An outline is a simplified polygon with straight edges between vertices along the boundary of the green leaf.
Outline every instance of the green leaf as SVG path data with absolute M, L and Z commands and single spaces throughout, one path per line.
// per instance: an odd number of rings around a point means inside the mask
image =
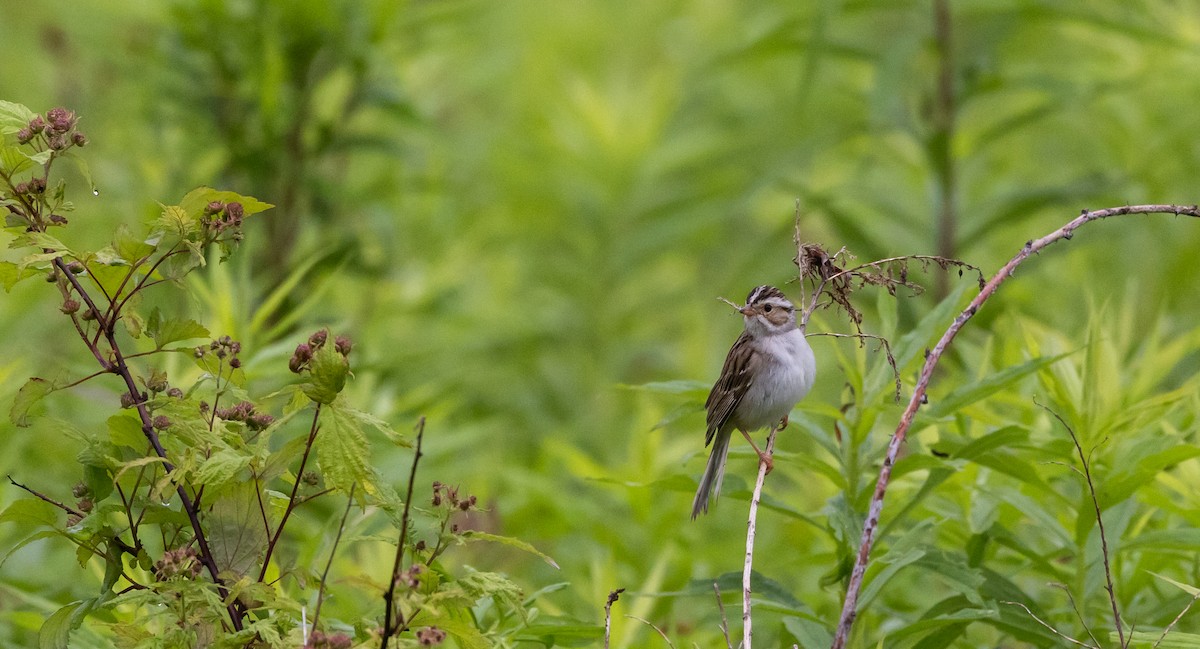
M 155 250 L 156 247 L 133 235 L 128 225 L 122 224 L 117 228 L 112 241 L 112 248 L 122 259 L 131 264 L 136 264 L 148 256 Z
M 501 544 L 516 548 L 537 556 L 554 568 L 560 569 L 560 566 L 549 556 L 543 553 L 530 544 L 520 539 L 474 530 L 468 530 L 462 535 L 465 540 L 482 540 Z
M 697 393 L 702 395 L 708 392 L 712 385 L 696 380 L 673 380 L 675 381 L 655 382 L 633 385 L 621 383 L 620 387 L 628 390 L 643 391 L 664 394 L 686 394 Z
M 25 154 L 21 147 L 13 145 L 0 147 L 0 169 L 7 175 L 12 176 L 33 167 L 34 163 L 27 154 Z
M 200 483 L 213 487 L 226 484 L 242 469 L 248 466 L 253 457 L 228 448 L 220 450 L 203 461 L 196 471 L 194 479 Z
M 26 498 L 13 501 L 0 515 L 0 523 L 10 522 L 15 523 L 24 523 L 29 526 L 40 527 L 57 527 L 59 523 L 59 511 L 52 505 L 42 500 L 33 498 Z
M 557 618 L 541 616 L 536 623 L 523 627 L 515 638 L 518 642 L 538 644 L 548 647 L 566 646 L 570 647 L 594 646 L 603 636 L 603 626 L 584 622 L 570 618 Z
M 12 250 L 27 247 L 42 249 L 45 252 L 52 252 L 62 254 L 73 254 L 67 246 L 59 240 L 53 236 L 43 232 L 28 232 L 14 238 L 9 246 Z
M 157 306 L 151 313 L 146 325 L 146 334 L 156 343 L 156 349 L 162 349 L 169 343 L 187 340 L 212 338 L 207 328 L 191 319 L 181 318 L 174 318 L 164 319 Z
M 210 202 L 219 201 L 223 203 L 238 202 L 242 204 L 244 215 L 248 216 L 262 212 L 275 206 L 249 196 L 244 196 L 232 191 L 217 190 L 210 187 L 202 186 L 191 191 L 181 200 L 179 206 L 188 214 L 198 217 Z
M 1169 634 L 1162 638 L 1162 631 L 1153 632 L 1135 631 L 1128 634 L 1126 640 L 1130 649 L 1200 649 L 1200 634 L 1186 633 L 1173 629 Z M 1120 641 L 1116 631 L 1111 631 L 1108 637 L 1114 647 Z
M 213 556 L 221 572 L 229 571 L 241 576 L 251 576 L 251 572 L 255 570 L 265 550 L 267 542 L 267 533 L 263 525 L 256 482 L 244 480 L 234 488 L 228 490 L 214 503 L 211 511 L 205 520 L 209 543 Z
M 956 389 L 941 399 L 934 402 L 927 412 L 927 416 L 936 419 L 950 415 L 1011 385 L 1023 378 L 1067 356 L 1069 352 L 1054 356 L 1037 358 L 1018 365 L 1006 368 L 979 381 Z
M 76 601 L 60 608 L 56 611 L 44 622 L 39 631 L 38 640 L 38 649 L 67 649 L 70 634 L 82 621 L 82 619 L 76 620 L 74 615 L 76 611 L 84 602 Z
M 140 418 L 130 412 L 122 412 L 108 418 L 107 423 L 109 440 L 118 447 L 128 447 L 141 451 L 147 448 L 147 439 L 142 429 Z
M 315 351 L 310 362 L 309 381 L 301 386 L 306 396 L 319 404 L 331 404 L 344 387 L 349 371 L 349 364 L 346 358 L 340 354 L 330 340 Z
M 1184 583 L 1176 581 L 1163 575 L 1150 571 L 1149 573 L 1173 585 L 1187 593 L 1193 597 L 1200 597 L 1200 589 Z
M 19 427 L 27 427 L 31 424 L 30 412 L 33 407 L 46 396 L 59 388 L 54 383 L 34 376 L 28 380 L 18 391 L 9 412 L 10 422 Z
M 404 435 L 394 430 L 388 422 L 370 413 L 345 406 L 339 405 L 339 410 L 346 416 L 354 420 L 362 426 L 370 427 L 375 429 L 397 445 L 406 448 L 410 448 L 413 444 Z
M 372 469 L 368 463 L 369 447 L 367 440 L 356 419 L 347 415 L 343 409 L 331 404 L 322 409 L 321 418 L 323 426 L 314 443 L 316 447 L 318 463 L 326 483 L 343 491 L 348 491 L 353 484 L 362 487 L 370 494 L 375 493 Z
M 28 268 L 28 266 L 20 267 L 15 263 L 10 261 L 0 261 L 0 286 L 3 286 L 5 292 L 10 292 L 13 287 L 19 282 L 30 277 L 41 274 L 37 270 Z
M 30 121 L 37 115 L 27 107 L 18 103 L 6 101 L 0 101 L 0 133 L 7 134 L 14 134 L 29 125 Z

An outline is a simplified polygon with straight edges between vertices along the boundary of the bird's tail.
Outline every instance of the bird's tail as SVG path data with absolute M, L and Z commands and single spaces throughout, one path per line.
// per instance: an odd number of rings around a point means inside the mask
M 731 431 L 719 431 L 714 439 L 712 449 L 703 475 L 700 480 L 698 489 L 694 499 L 691 518 L 695 520 L 700 513 L 707 513 L 710 501 L 715 501 L 719 494 L 724 474 L 731 437 Z

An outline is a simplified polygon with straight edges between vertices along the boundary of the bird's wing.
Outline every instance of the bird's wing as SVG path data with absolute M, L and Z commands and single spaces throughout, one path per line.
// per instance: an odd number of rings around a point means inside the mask
M 724 363 L 720 377 L 710 392 L 706 401 L 707 421 L 706 446 L 711 443 L 717 432 L 727 426 L 733 413 L 751 386 L 754 368 L 761 360 L 751 344 L 750 338 L 744 331 L 731 348 Z

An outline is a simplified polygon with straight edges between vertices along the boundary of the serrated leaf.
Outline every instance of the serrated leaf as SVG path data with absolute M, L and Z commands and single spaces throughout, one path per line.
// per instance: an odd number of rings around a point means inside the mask
M 140 418 L 128 412 L 122 412 L 108 418 L 107 423 L 109 440 L 116 446 L 144 450 L 148 442 L 142 430 Z
M 248 576 L 256 567 L 266 548 L 267 534 L 262 521 L 256 484 L 252 481 L 246 481 L 225 492 L 214 504 L 206 520 L 209 544 L 214 558 L 222 573 L 228 571 L 241 576 Z
M 31 247 L 41 249 L 50 252 L 71 254 L 70 249 L 63 243 L 53 236 L 43 232 L 28 232 L 14 238 L 10 244 L 9 248 L 16 249 L 26 247 Z
M 310 362 L 309 380 L 302 387 L 304 394 L 314 401 L 321 404 L 331 404 L 337 397 L 344 387 L 349 371 L 349 364 L 346 358 L 339 353 L 331 342 L 327 342 L 315 351 Z
M 207 328 L 193 320 L 184 318 L 163 318 L 159 309 L 155 307 L 146 323 L 145 333 L 156 343 L 156 349 L 161 349 L 170 343 L 186 340 L 211 338 L 211 334 Z
M 11 176 L 18 174 L 34 166 L 34 162 L 18 146 L 10 145 L 0 147 L 0 170 L 4 171 L 6 175 Z
M 59 523 L 58 516 L 58 510 L 48 503 L 39 499 L 26 498 L 13 501 L 0 515 L 0 523 L 12 522 L 17 523 L 24 523 L 36 526 L 56 527 Z
M 226 484 L 242 469 L 248 466 L 253 457 L 227 448 L 219 451 L 204 460 L 195 472 L 195 480 L 203 484 L 216 486 Z
M 539 550 L 529 543 L 519 539 L 475 530 L 468 530 L 462 535 L 465 540 L 482 540 L 497 543 L 522 550 L 540 558 L 548 564 L 556 569 L 561 569 L 555 560 Z
M 9 412 L 10 422 L 19 427 L 28 427 L 30 423 L 30 410 L 46 396 L 55 390 L 57 386 L 51 382 L 34 376 L 28 380 L 18 391 Z
M 169 206 L 163 205 L 161 213 L 157 221 L 157 226 L 167 232 L 185 239 L 191 233 L 196 230 L 198 221 L 192 217 L 180 206 Z
M 157 456 L 145 456 L 126 462 L 119 464 L 120 468 L 114 476 L 114 481 L 120 478 L 126 471 L 148 465 L 158 463 L 166 464 L 167 460 Z
M 345 492 L 353 485 L 364 487 L 370 494 L 373 489 L 371 468 L 368 463 L 369 447 L 367 440 L 357 421 L 335 405 L 324 406 L 321 415 L 322 429 L 315 441 L 318 463 L 326 483 Z
M 180 202 L 180 207 L 189 214 L 199 216 L 210 202 L 219 201 L 223 203 L 238 202 L 242 204 L 244 216 L 249 216 L 274 207 L 274 205 L 261 201 L 253 197 L 241 195 L 231 191 L 217 190 L 210 187 L 203 186 L 190 191 Z
M 16 263 L 9 261 L 0 261 L 0 283 L 6 292 L 10 292 L 13 287 L 19 282 L 30 277 L 41 274 L 37 271 L 26 267 L 19 267 Z
M 38 636 L 38 649 L 67 649 L 69 637 L 71 633 L 81 620 L 76 623 L 74 614 L 84 602 L 75 601 L 60 608 L 48 617 L 40 628 Z
M 352 418 L 362 426 L 370 427 L 375 429 L 397 445 L 407 448 L 412 447 L 412 442 L 402 434 L 394 430 L 388 422 L 370 413 L 345 406 L 339 406 L 339 410 L 348 417 Z
M 22 104 L 6 101 L 0 101 L 0 133 L 7 134 L 13 134 L 26 127 L 33 119 L 37 115 L 32 110 Z
M 131 264 L 135 264 L 151 254 L 155 250 L 155 246 L 151 245 L 133 234 L 126 224 L 121 224 L 116 230 L 111 244 L 114 251 L 123 259 Z

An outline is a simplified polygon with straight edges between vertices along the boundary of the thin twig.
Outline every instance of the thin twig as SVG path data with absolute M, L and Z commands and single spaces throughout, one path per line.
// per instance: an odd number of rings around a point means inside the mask
M 1026 259 L 1059 240 L 1070 239 L 1076 229 L 1089 222 L 1122 215 L 1160 213 L 1200 217 L 1200 209 L 1195 205 L 1148 204 L 1085 211 L 1060 228 L 1038 239 L 1029 241 L 981 288 L 980 292 L 955 319 L 926 357 L 921 373 L 909 402 L 889 443 L 864 525 L 856 560 L 852 571 L 832 648 L 841 649 L 845 646 L 857 612 L 858 600 L 882 510 L 883 501 L 895 462 L 918 409 L 925 398 L 927 388 L 938 361 L 961 329 L 1016 269 Z
M 720 591 L 719 584 L 714 580 L 713 586 L 719 611 L 720 611 L 721 621 L 720 627 L 726 642 L 727 649 L 733 649 L 728 629 L 728 622 Z
M 759 468 L 749 510 L 746 540 L 746 548 L 742 582 L 743 598 L 743 634 L 742 649 L 751 649 L 752 627 L 751 600 L 751 581 L 757 513 L 767 471 L 767 463 L 760 458 Z M 772 456 L 777 433 L 780 428 L 778 424 L 772 427 L 768 436 L 764 452 L 768 459 Z
M 1070 604 L 1081 624 L 1091 639 L 1094 644 L 1099 645 L 1100 643 L 1091 630 L 1068 587 L 1064 584 L 1056 583 L 1051 583 L 1050 586 L 1062 589 L 1068 598 Z
M 1075 432 L 1057 412 L 1040 403 L 1035 398 L 1035 404 L 1050 413 L 1067 431 L 1077 451 L 1081 464 L 1088 491 L 1093 504 L 1102 546 L 1102 556 L 1106 579 L 1106 589 L 1108 593 L 1120 645 L 1124 649 L 1126 642 L 1113 581 L 1109 557 L 1109 552 L 1102 514 L 1090 472 L 1090 463 L 1083 449 Z
M 317 629 L 328 576 L 332 563 L 334 557 L 345 527 L 346 522 L 354 501 L 354 493 L 357 485 L 352 483 L 347 500 L 347 504 L 340 522 L 338 530 L 332 545 L 328 559 L 320 580 L 319 585 L 316 604 L 312 620 L 312 629 Z
M 1020 607 L 1026 611 L 1029 616 L 1054 634 L 1076 645 L 1090 649 L 1101 649 L 1097 646 L 1088 644 L 1064 634 L 1036 616 L 1025 604 L 1013 601 L 1002 600 L 1000 603 L 1012 605 Z
M 416 441 L 401 521 L 400 536 L 395 555 L 393 567 L 390 575 L 389 584 L 384 596 L 385 604 L 385 618 L 382 633 L 381 649 L 387 649 L 390 637 L 398 631 L 399 625 L 394 630 L 392 626 L 392 620 L 396 583 L 399 578 L 409 525 L 409 518 L 416 474 L 419 461 L 422 456 L 422 443 L 425 426 L 425 419 L 422 415 L 418 420 Z
M 141 430 L 154 449 L 156 455 L 164 460 L 163 465 L 164 471 L 168 474 L 174 470 L 174 466 L 170 461 L 156 431 L 153 427 L 149 411 L 141 396 L 131 371 L 116 340 L 114 323 L 104 319 L 95 303 L 74 274 L 69 271 L 61 256 L 53 259 L 53 264 L 65 277 L 96 316 L 97 325 L 107 341 L 114 359 L 111 363 L 100 354 L 97 345 L 85 339 L 84 341 L 103 368 L 113 371 L 121 377 L 129 394 L 134 400 L 141 424 Z M 175 489 L 193 532 L 194 539 L 199 547 L 198 559 L 208 572 L 223 600 L 229 600 L 229 592 L 219 574 L 219 569 L 208 544 L 204 529 L 200 523 L 198 510 L 182 483 L 175 482 Z M 233 629 L 238 632 L 243 629 L 242 616 L 232 601 L 227 607 Z
M 265 578 L 271 557 L 291 513 L 295 509 L 298 491 L 301 484 L 305 466 L 313 446 L 317 434 L 319 430 L 319 420 L 322 404 L 317 402 L 314 412 L 309 434 L 298 470 L 295 475 L 293 487 L 287 505 L 279 523 L 267 547 L 258 579 L 261 583 Z
M 890 343 L 885 337 L 873 334 L 859 333 L 850 334 L 827 332 L 821 332 L 806 335 L 813 336 L 825 336 L 839 338 L 856 338 L 860 340 L 860 346 L 863 339 L 872 339 L 878 341 L 886 356 L 889 365 L 893 371 L 895 386 L 894 398 L 897 403 L 900 401 L 901 395 L 902 385 L 900 373 L 895 359 L 892 353 Z
M 670 639 L 662 629 L 648 621 L 642 618 L 632 615 L 626 615 L 625 618 L 633 619 L 643 623 L 655 630 L 665 641 L 670 649 L 674 649 L 674 646 Z
M 611 619 L 611 609 L 613 604 L 619 600 L 619 596 L 626 589 L 620 588 L 610 592 L 607 598 L 605 606 L 605 619 L 604 642 L 604 648 L 609 649 L 610 643 Z
M 1198 590 L 1187 604 L 1167 626 L 1159 637 L 1152 646 L 1152 649 L 1156 649 L 1173 628 L 1200 598 L 1200 590 Z

